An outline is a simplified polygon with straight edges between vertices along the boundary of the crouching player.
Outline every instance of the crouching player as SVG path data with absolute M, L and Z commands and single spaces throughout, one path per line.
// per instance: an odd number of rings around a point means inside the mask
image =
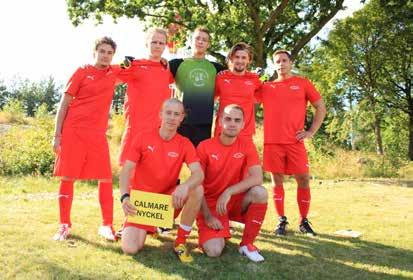
M 125 163 L 120 173 L 120 187 L 122 207 L 125 215 L 136 215 L 136 209 L 129 200 L 129 189 L 133 189 L 156 193 L 171 194 L 176 217 L 182 209 L 182 213 L 175 243 L 174 250 L 181 262 L 191 262 L 192 258 L 185 245 L 186 239 L 190 234 L 193 223 L 200 208 L 203 195 L 203 189 L 201 185 L 204 175 L 194 147 L 188 139 L 178 134 L 177 130 L 184 117 L 184 106 L 178 99 L 168 99 L 163 103 L 160 114 L 161 120 L 160 128 L 136 136 L 130 147 L 126 147 Z M 147 233 L 155 233 L 155 227 L 131 223 L 125 223 L 122 235 L 122 251 L 127 254 L 136 254 L 144 245 Z M 190 177 L 183 183 L 176 185 L 181 168 L 185 161 L 191 172 Z M 130 187 L 130 177 L 133 169 L 136 170 Z
M 240 245 L 239 252 L 255 262 L 264 261 L 263 257 L 253 243 L 261 228 L 267 208 L 267 190 L 261 186 L 263 181 L 262 170 L 256 149 L 251 139 L 238 136 L 244 125 L 244 113 L 241 107 L 237 105 L 231 104 L 224 108 L 220 118 L 221 132 L 219 136 L 201 142 L 197 149 L 205 175 L 204 186 L 204 196 L 200 213 L 197 218 L 197 223 L 199 231 L 199 244 L 206 254 L 211 257 L 216 257 L 220 256 L 225 245 L 225 239 L 230 237 L 229 220 L 240 222 L 245 224 L 242 240 Z

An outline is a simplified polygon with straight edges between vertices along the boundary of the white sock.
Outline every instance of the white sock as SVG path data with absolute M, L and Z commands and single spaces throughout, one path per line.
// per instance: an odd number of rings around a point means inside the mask
M 191 226 L 180 224 L 180 228 L 181 228 L 186 231 L 191 231 L 192 230 L 192 226 Z

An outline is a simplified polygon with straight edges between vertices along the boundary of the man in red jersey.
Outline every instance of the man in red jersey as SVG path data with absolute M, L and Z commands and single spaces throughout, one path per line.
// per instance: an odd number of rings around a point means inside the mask
M 121 150 L 119 158 L 120 165 L 124 164 L 127 147 L 129 147 L 137 133 L 148 132 L 159 128 L 160 123 L 159 112 L 164 101 L 172 97 L 172 91 L 169 86 L 174 80 L 172 75 L 168 69 L 161 63 L 161 57 L 164 51 L 167 41 L 167 34 L 165 30 L 158 28 L 150 28 L 146 34 L 146 46 L 149 52 L 147 59 L 132 60 L 130 67 L 119 78 L 127 82 L 128 86 L 125 99 L 124 110 L 126 122 L 126 128 L 122 139 Z
M 259 262 L 264 260 L 263 256 L 259 254 L 258 250 L 253 244 L 261 228 L 266 213 L 268 196 L 265 188 L 261 186 L 263 180 L 261 167 L 256 149 L 251 139 L 238 136 L 244 125 L 244 115 L 243 110 L 239 105 L 231 104 L 225 107 L 220 115 L 221 134 L 217 137 L 202 141 L 197 149 L 205 175 L 203 184 L 204 190 L 204 197 L 200 213 L 197 218 L 197 224 L 199 231 L 199 244 L 210 258 L 220 256 L 225 245 L 225 238 L 230 238 L 229 219 L 246 224 L 244 230 L 239 252 L 255 262 Z
M 294 175 L 297 183 L 297 199 L 300 215 L 300 221 L 299 230 L 303 233 L 314 236 L 315 234 L 307 218 L 311 198 L 309 184 L 309 167 L 307 154 L 304 144 L 304 139 L 311 138 L 319 129 L 326 114 L 326 108 L 319 93 L 311 82 L 305 78 L 296 76 L 291 73 L 292 67 L 292 62 L 289 52 L 284 50 L 275 51 L 273 56 L 278 78 L 273 82 L 265 83 L 257 95 L 257 99 L 263 103 L 264 109 L 264 169 L 272 174 L 274 196 L 273 197 L 276 210 L 279 216 L 279 223 L 274 234 L 282 236 L 286 234 L 287 219 L 284 213 L 284 199 L 283 178 L 284 174 Z M 310 128 L 305 131 L 304 126 L 308 100 L 315 109 L 315 114 Z
M 224 71 L 217 75 L 215 83 L 215 98 L 219 98 L 219 107 L 215 125 L 215 137 L 218 137 L 223 128 L 219 125 L 219 116 L 221 116 L 223 109 L 230 104 L 238 104 L 243 108 L 244 114 L 244 127 L 240 133 L 240 136 L 245 136 L 251 139 L 255 132 L 255 114 L 254 110 L 255 102 L 255 92 L 260 88 L 261 83 L 257 74 L 246 71 L 252 61 L 253 55 L 251 47 L 245 43 L 241 42 L 234 45 L 227 56 L 229 71 Z
M 57 114 L 53 144 L 53 148 L 57 156 L 54 171 L 54 176 L 61 176 L 59 195 L 60 225 L 58 232 L 54 235 L 54 240 L 63 241 L 69 236 L 71 228 L 70 214 L 73 197 L 73 186 L 76 179 L 99 179 L 99 200 L 103 219 L 103 223 L 98 232 L 102 236 L 109 240 L 115 240 L 113 228 L 113 204 L 112 177 L 109 152 L 106 136 L 109 112 L 119 69 L 113 68 L 110 64 L 116 49 L 116 43 L 108 36 L 97 40 L 95 44 L 94 55 L 95 61 L 94 65 L 88 65 L 78 68 L 68 82 L 61 100 Z
M 139 190 L 156 193 L 171 194 L 176 217 L 182 208 L 182 213 L 175 243 L 174 250 L 181 262 L 191 262 L 192 258 L 185 245 L 187 238 L 190 234 L 193 223 L 200 208 L 203 194 L 203 189 L 201 185 L 204 176 L 195 149 L 189 139 L 178 134 L 177 130 L 184 117 L 184 106 L 178 99 L 169 99 L 163 103 L 161 114 L 161 127 L 157 130 L 138 134 L 131 145 L 127 150 L 123 167 L 120 173 L 120 182 L 121 202 L 125 215 L 136 215 L 136 208 L 129 202 L 129 188 Z M 122 234 L 122 251 L 127 254 L 135 254 L 143 248 L 147 233 L 152 233 L 156 231 L 155 227 L 126 222 Z M 181 168 L 185 161 L 192 175 L 183 183 L 176 185 Z M 130 185 L 130 176 L 135 168 L 135 172 L 132 185 Z

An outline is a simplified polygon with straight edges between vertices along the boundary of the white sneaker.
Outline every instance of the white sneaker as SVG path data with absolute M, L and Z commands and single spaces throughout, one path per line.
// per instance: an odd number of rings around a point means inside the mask
M 260 262 L 264 261 L 264 257 L 261 255 L 260 255 L 258 250 L 255 246 L 251 244 L 246 244 L 248 245 L 241 246 L 239 249 L 239 253 L 249 258 L 251 261 L 256 262 Z
M 60 224 L 57 233 L 53 236 L 53 240 L 58 241 L 63 241 L 67 239 L 70 235 L 70 231 L 71 229 L 68 224 Z
M 117 239 L 115 235 L 115 232 L 112 226 L 107 225 L 103 225 L 99 227 L 98 234 L 102 237 L 109 241 L 116 241 Z

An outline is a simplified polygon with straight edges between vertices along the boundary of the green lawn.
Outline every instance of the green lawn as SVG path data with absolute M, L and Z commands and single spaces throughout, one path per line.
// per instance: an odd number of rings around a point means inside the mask
M 57 228 L 57 203 L 56 198 L 57 180 L 31 177 L 13 178 L 0 177 L 0 279 L 228 279 L 413 279 L 413 188 L 410 182 L 382 181 L 312 181 L 312 208 L 309 217 L 319 235 L 316 239 L 297 234 L 297 208 L 295 200 L 295 185 L 286 183 L 286 209 L 290 221 L 289 236 L 277 239 L 272 233 L 275 223 L 274 209 L 271 201 L 262 232 L 256 243 L 267 261 L 257 265 L 236 253 L 242 232 L 238 231 L 230 241 L 222 257 L 217 259 L 207 258 L 196 249 L 196 231 L 192 234 L 190 245 L 193 249 L 194 263 L 190 265 L 180 264 L 172 252 L 173 237 L 166 237 L 162 240 L 149 237 L 145 249 L 134 257 L 122 255 L 119 243 L 107 243 L 97 237 L 97 228 L 100 222 L 100 213 L 95 185 L 83 183 L 76 186 L 72 215 L 73 226 L 72 237 L 69 241 L 58 243 L 51 239 Z M 347 239 L 334 236 L 334 232 L 340 229 L 352 229 L 364 233 L 360 239 Z M 118 190 L 115 190 L 115 214 L 116 226 L 121 225 L 122 219 Z

